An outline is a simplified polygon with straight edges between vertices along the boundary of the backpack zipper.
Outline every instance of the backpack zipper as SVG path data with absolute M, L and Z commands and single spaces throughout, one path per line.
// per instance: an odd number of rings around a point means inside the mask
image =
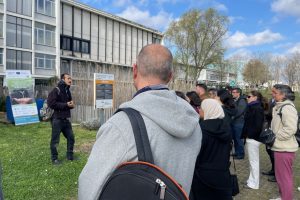
M 165 196 L 166 189 L 166 185 L 162 180 L 158 179 L 156 179 L 156 183 L 160 186 L 160 193 L 159 197 L 160 195 L 160 200 L 164 200 Z

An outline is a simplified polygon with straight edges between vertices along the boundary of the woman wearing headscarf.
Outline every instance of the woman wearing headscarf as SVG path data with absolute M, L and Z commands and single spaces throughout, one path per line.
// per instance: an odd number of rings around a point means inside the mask
M 256 91 L 251 91 L 247 97 L 248 106 L 245 115 L 245 121 L 242 133 L 242 137 L 246 139 L 246 146 L 248 154 L 249 161 L 250 167 L 250 174 L 248 179 L 244 187 L 248 189 L 259 189 L 259 148 L 260 144 L 259 139 L 260 134 L 263 128 L 264 118 L 263 97 L 260 92 Z
M 204 99 L 201 104 L 200 115 L 204 118 L 200 123 L 203 136 L 201 150 L 197 158 L 193 180 L 191 194 L 191 199 L 196 200 L 212 200 L 217 199 L 228 200 L 232 200 L 232 191 L 229 167 L 230 165 L 229 161 L 231 145 L 231 134 L 229 131 L 229 125 L 224 120 L 224 112 L 219 102 L 214 99 Z
M 297 128 L 298 116 L 297 111 L 293 102 L 295 99 L 295 94 L 288 85 L 277 84 L 273 86 L 272 91 L 272 95 L 276 102 L 276 104 L 273 109 L 273 117 L 271 123 L 271 129 L 274 133 L 276 137 L 275 141 L 271 149 L 274 153 L 275 167 L 275 174 L 280 193 L 280 197 L 275 199 L 286 200 L 293 200 L 293 163 L 295 159 L 295 153 L 298 149 L 298 144 L 296 140 L 295 135 Z

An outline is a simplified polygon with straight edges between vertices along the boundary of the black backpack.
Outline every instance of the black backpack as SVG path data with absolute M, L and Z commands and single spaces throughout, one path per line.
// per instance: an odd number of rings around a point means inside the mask
M 124 111 L 129 118 L 133 129 L 137 150 L 138 156 L 138 161 L 134 162 L 127 162 L 123 163 L 114 171 L 105 184 L 98 199 L 101 200 L 156 200 L 188 200 L 188 196 L 180 185 L 169 175 L 157 166 L 154 163 L 152 153 L 146 128 L 142 117 L 139 112 L 131 108 L 123 108 L 116 111 L 117 112 Z
M 298 143 L 299 148 L 300 146 L 300 116 L 298 112 L 298 119 L 297 126 L 297 130 L 295 134 L 295 137 Z M 282 106 L 281 107 L 278 113 L 278 114 L 280 117 L 282 121 L 282 111 L 283 107 L 287 105 L 291 105 L 292 106 L 296 109 L 294 105 L 290 104 L 285 104 Z

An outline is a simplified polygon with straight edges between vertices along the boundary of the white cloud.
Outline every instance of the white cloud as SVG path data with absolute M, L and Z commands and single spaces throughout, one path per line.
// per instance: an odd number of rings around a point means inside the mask
M 270 43 L 283 39 L 283 36 L 279 33 L 274 33 L 268 29 L 264 30 L 266 31 L 256 33 L 254 34 L 250 34 L 248 35 L 242 32 L 238 31 L 236 32 L 228 38 L 225 42 L 226 46 L 229 48 L 238 48 L 250 46 L 256 46 L 258 45 Z
M 128 6 L 122 13 L 116 14 L 119 16 L 132 21 L 142 24 L 148 27 L 150 27 L 161 30 L 162 31 L 166 28 L 173 19 L 173 18 L 172 14 L 162 11 L 161 11 L 155 15 L 151 16 L 150 12 L 147 10 L 143 11 L 134 6 Z
M 228 8 L 223 4 L 217 2 L 216 1 L 214 6 L 213 6 L 216 10 L 226 12 L 228 11 Z
M 131 4 L 131 0 L 114 0 L 113 3 L 114 6 L 118 7 L 122 7 L 126 5 L 130 5 Z
M 230 23 L 232 24 L 239 20 L 244 20 L 244 17 L 240 16 L 229 16 L 228 18 Z
M 229 59 L 232 58 L 238 58 L 240 60 L 246 61 L 250 59 L 253 55 L 253 53 L 247 49 L 243 48 L 239 49 L 231 53 L 227 56 Z
M 296 53 L 300 53 L 300 43 L 296 43 L 294 46 L 289 49 L 288 49 L 287 53 L 290 54 Z
M 300 1 L 298 0 L 275 0 L 271 5 L 271 7 L 273 11 L 278 13 L 281 14 L 289 15 L 293 16 L 300 17 Z

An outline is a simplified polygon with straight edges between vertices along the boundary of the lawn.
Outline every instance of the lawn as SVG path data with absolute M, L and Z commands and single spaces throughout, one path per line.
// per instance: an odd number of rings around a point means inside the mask
M 58 149 L 59 153 L 59 159 L 62 160 L 62 165 L 57 166 L 53 166 L 51 162 L 49 145 L 51 133 L 51 128 L 49 123 L 40 123 L 28 125 L 18 126 L 11 125 L 0 123 L 0 158 L 2 165 L 2 179 L 4 198 L 5 200 L 32 199 L 42 200 L 43 199 L 52 200 L 77 199 L 77 183 L 78 177 L 87 160 L 88 154 L 96 136 L 96 131 L 89 131 L 78 127 L 73 127 L 75 135 L 75 156 L 80 160 L 72 161 L 67 161 L 65 157 L 66 153 L 66 141 L 62 134 L 61 139 Z

